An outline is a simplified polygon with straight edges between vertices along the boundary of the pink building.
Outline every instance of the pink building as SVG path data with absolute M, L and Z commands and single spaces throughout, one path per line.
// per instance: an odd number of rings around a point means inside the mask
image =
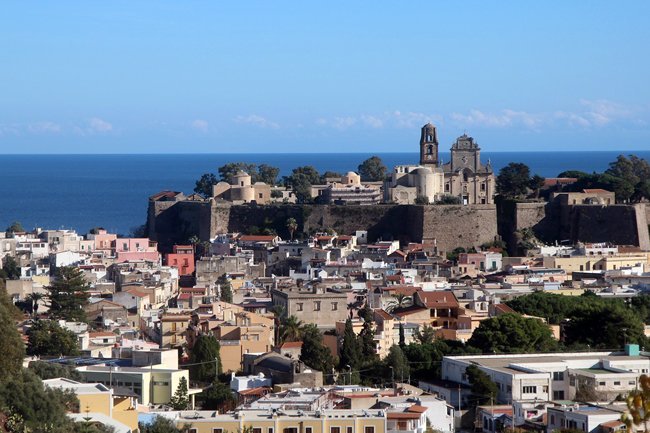
M 175 267 L 179 270 L 179 276 L 191 275 L 195 272 L 194 250 L 192 245 L 173 245 L 173 253 L 165 254 L 165 265 Z
M 113 249 L 113 242 L 115 242 L 117 238 L 117 235 L 108 233 L 106 229 L 97 229 L 95 234 L 91 233 L 87 234 L 87 239 L 94 241 L 94 251 L 104 251 L 108 253 L 111 253 Z
M 116 262 L 120 263 L 128 261 L 147 261 L 160 262 L 160 255 L 157 250 L 157 243 L 146 238 L 117 238 L 113 243 L 114 256 L 116 257 Z

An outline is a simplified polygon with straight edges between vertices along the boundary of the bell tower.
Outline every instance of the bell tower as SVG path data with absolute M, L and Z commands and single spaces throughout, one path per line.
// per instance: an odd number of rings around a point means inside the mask
M 438 143 L 436 127 L 430 123 L 425 124 L 421 129 L 420 150 L 420 165 L 425 166 L 429 165 L 438 166 Z

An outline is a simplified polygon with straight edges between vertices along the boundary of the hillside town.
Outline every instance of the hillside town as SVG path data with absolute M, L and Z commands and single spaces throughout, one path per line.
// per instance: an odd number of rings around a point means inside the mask
M 645 352 L 650 334 L 650 252 L 641 245 L 614 244 L 606 241 L 544 244 L 531 233 L 523 233 L 515 255 L 509 255 L 506 243 L 499 239 L 466 248 L 441 249 L 434 238 L 405 243 L 390 239 L 373 239 L 364 226 L 352 232 L 301 232 L 295 218 L 286 218 L 284 239 L 272 231 L 223 232 L 205 241 L 195 236 L 165 252 L 149 237 L 124 237 L 98 227 L 83 235 L 72 230 L 26 229 L 16 222 L 0 235 L 2 313 L 4 333 L 16 333 L 16 342 L 4 342 L 6 372 L 31 371 L 31 381 L 42 381 L 41 394 L 74 395 L 79 402 L 68 411 L 68 419 L 108 426 L 116 432 L 137 432 L 143 420 L 172 425 L 190 432 L 315 433 L 409 433 L 470 431 L 613 432 L 643 429 L 644 415 L 634 415 L 636 396 L 650 395 L 650 352 Z M 436 139 L 435 129 L 426 124 L 422 131 L 422 165 L 410 171 L 399 168 L 389 175 L 383 195 L 400 201 L 428 195 L 432 184 L 440 190 L 464 191 L 466 181 L 477 185 L 468 196 L 454 203 L 428 206 L 457 206 L 493 203 L 495 176 L 475 159 L 485 180 L 463 180 L 463 171 L 447 170 L 428 149 Z M 606 206 L 615 202 L 615 193 L 601 189 L 564 193 L 558 187 L 578 181 L 560 177 L 539 184 L 579 206 Z M 245 174 L 235 174 L 232 185 L 214 184 L 214 195 L 233 199 L 267 194 Z M 342 176 L 343 184 L 357 184 L 357 173 Z M 456 148 L 476 150 L 470 137 Z M 417 186 L 401 185 L 402 173 Z M 153 201 L 170 195 L 165 192 L 152 196 Z M 540 195 L 528 186 L 524 193 Z M 429 203 L 440 200 L 434 192 Z

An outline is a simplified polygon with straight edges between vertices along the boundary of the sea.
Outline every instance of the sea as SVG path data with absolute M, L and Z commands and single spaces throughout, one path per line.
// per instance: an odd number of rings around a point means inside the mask
M 137 227 L 145 223 L 148 197 L 162 190 L 170 190 L 191 193 L 198 178 L 204 173 L 217 173 L 217 168 L 229 162 L 265 163 L 279 168 L 281 176 L 290 174 L 292 169 L 299 166 L 312 165 L 320 172 L 331 171 L 343 173 L 356 170 L 361 162 L 373 155 L 379 156 L 387 167 L 391 168 L 396 165 L 418 163 L 418 153 L 346 153 L 230 154 L 154 154 L 54 155 L 0 155 L 0 231 L 17 220 L 28 230 L 39 227 L 45 229 L 73 229 L 83 235 L 94 227 L 103 227 L 114 233 L 128 235 Z M 481 154 L 484 164 L 489 158 L 496 172 L 510 162 L 522 162 L 529 166 L 532 173 L 551 178 L 565 170 L 579 170 L 587 172 L 603 172 L 619 154 L 634 154 L 650 161 L 650 151 L 550 152 L 485 152 Z M 442 161 L 449 161 L 449 152 L 440 152 Z

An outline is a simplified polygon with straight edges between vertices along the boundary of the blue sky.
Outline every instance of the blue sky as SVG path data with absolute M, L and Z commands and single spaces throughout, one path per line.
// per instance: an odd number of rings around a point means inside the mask
M 470 1 L 348 2 L 226 2 L 158 1 L 66 2 L 31 3 L 4 1 L 0 15 L 0 153 L 352 152 L 416 151 L 420 127 L 429 120 L 437 125 L 443 149 L 465 131 L 475 137 L 485 151 L 594 150 L 650 150 L 650 25 L 650 1 L 589 1 L 501 2 Z

